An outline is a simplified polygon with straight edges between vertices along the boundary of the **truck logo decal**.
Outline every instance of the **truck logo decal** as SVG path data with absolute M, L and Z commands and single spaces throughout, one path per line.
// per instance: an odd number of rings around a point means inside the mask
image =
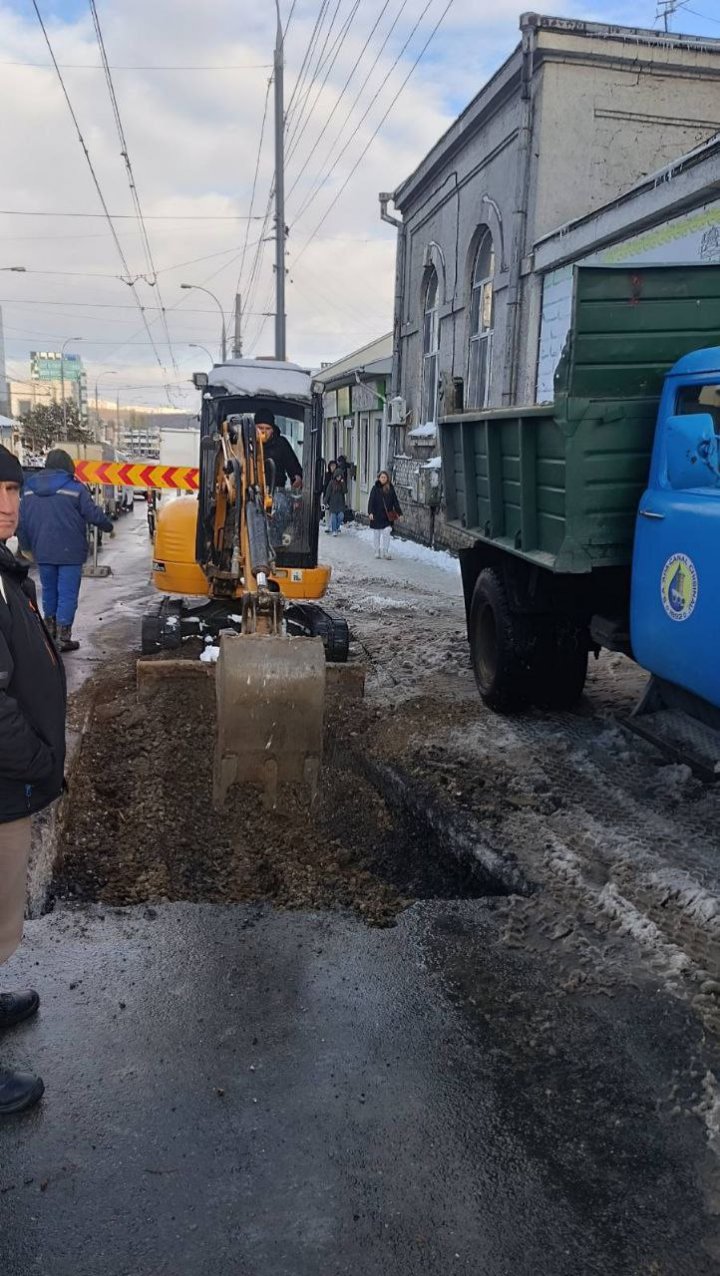
M 661 576 L 661 596 L 664 609 L 672 621 L 685 621 L 692 613 L 696 604 L 698 593 L 698 578 L 696 569 L 691 559 L 686 554 L 676 553 L 671 556 L 664 565 Z

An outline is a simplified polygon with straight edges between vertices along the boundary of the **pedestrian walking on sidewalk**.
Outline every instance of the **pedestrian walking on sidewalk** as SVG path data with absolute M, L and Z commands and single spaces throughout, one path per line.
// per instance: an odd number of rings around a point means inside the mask
M 74 463 L 68 453 L 58 448 L 50 451 L 45 462 L 45 469 L 28 480 L 22 499 L 19 538 L 21 548 L 29 548 L 38 566 L 42 593 L 43 609 L 46 625 L 63 653 L 78 650 L 79 642 L 72 640 L 72 628 L 78 604 L 83 565 L 88 553 L 88 524 L 111 534 L 113 523 L 93 501 L 87 488 L 75 478 Z
M 371 490 L 368 505 L 368 513 L 374 536 L 375 558 L 391 559 L 389 548 L 393 525 L 403 516 L 396 492 L 387 471 L 381 470 L 376 482 Z
M 347 486 L 342 470 L 337 465 L 327 485 L 324 496 L 324 500 L 328 517 L 329 531 L 335 536 L 339 535 L 343 522 L 346 505 Z
M 17 560 L 4 543 L 17 532 L 23 474 L 16 456 L 0 446 L 0 965 L 7 961 L 22 940 L 31 836 L 31 815 L 50 805 L 60 796 L 64 782 L 66 691 L 63 664 L 37 610 L 34 585 L 28 577 L 28 568 Z M 0 1066 L 0 1116 L 15 1114 L 35 1105 L 44 1092 L 41 1078 Z M 6 1031 L 35 1014 L 40 1002 L 35 990 L 0 993 L 0 1046 Z
M 325 533 L 330 534 L 331 530 L 330 513 L 326 506 L 325 499 L 325 494 L 332 478 L 337 469 L 337 461 L 334 459 L 330 459 L 324 478 L 322 503 L 325 522 Z

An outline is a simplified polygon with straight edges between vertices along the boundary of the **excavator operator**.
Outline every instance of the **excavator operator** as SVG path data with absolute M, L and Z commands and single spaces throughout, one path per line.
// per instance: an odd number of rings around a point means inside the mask
M 276 425 L 274 415 L 270 410 L 262 409 L 255 412 L 254 419 L 258 434 L 262 441 L 266 466 L 270 472 L 267 476 L 268 481 L 273 480 L 276 489 L 283 489 L 289 479 L 293 489 L 298 491 L 302 488 L 303 478 L 303 470 L 291 444 Z M 272 462 L 272 466 L 267 466 L 267 462 Z

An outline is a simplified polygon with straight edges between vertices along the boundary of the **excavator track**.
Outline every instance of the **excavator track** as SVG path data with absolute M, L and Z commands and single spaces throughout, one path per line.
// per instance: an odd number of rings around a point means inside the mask
M 337 617 L 315 603 L 296 603 L 286 609 L 285 616 L 288 632 L 295 635 L 322 638 L 326 659 L 330 663 L 344 663 L 348 660 L 350 638 L 349 625 L 343 618 Z
M 143 656 L 163 650 L 178 650 L 185 638 L 195 637 L 216 639 L 222 630 L 241 632 L 240 601 L 229 611 L 226 603 L 212 602 L 189 608 L 182 600 L 167 597 L 154 610 L 143 617 L 141 647 Z M 345 663 L 348 659 L 350 636 L 347 622 L 314 603 L 294 603 L 285 610 L 286 631 L 293 636 L 318 637 L 322 639 L 326 660 L 330 663 Z

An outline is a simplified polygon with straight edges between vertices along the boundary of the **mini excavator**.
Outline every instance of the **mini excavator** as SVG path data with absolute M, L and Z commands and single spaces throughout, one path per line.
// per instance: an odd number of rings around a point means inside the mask
M 178 649 L 185 638 L 198 637 L 220 646 L 216 673 L 217 723 L 214 787 L 215 805 L 221 805 L 233 783 L 248 783 L 262 788 L 268 805 L 275 805 L 281 784 L 305 785 L 314 792 L 321 763 L 326 661 L 346 662 L 349 643 L 348 624 L 320 606 L 332 569 L 318 564 L 318 538 L 324 466 L 320 451 L 322 432 L 322 396 L 312 385 L 310 374 L 291 363 L 240 359 L 224 363 L 192 379 L 202 394 L 198 498 L 183 496 L 159 506 L 153 550 L 153 584 L 165 597 L 142 621 L 142 653 Z M 255 424 L 255 416 L 271 416 L 296 436 L 302 459 L 303 483 L 291 488 L 276 483 L 276 468 L 262 437 L 269 432 Z

